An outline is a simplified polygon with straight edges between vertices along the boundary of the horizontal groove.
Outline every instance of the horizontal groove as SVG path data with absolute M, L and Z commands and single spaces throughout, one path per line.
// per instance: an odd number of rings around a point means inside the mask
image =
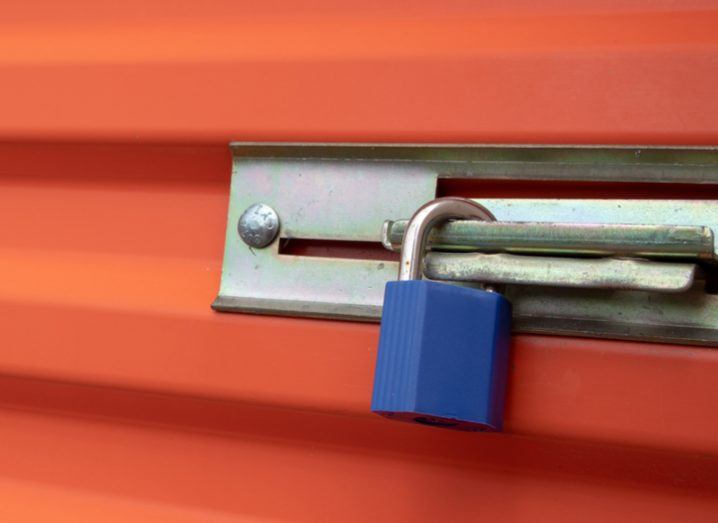
M 437 184 L 437 197 L 456 196 L 472 198 L 540 198 L 593 199 L 642 199 L 665 200 L 707 200 L 718 199 L 718 184 L 691 184 L 671 183 L 669 189 L 662 183 L 626 182 L 598 182 L 566 181 L 494 180 L 439 178 Z
M 125 311 L 133 313 L 186 314 L 194 315 L 198 312 L 207 312 L 213 296 L 211 289 L 218 284 L 221 272 L 220 261 L 161 257 L 121 255 L 108 253 L 81 252 L 64 252 L 37 250 L 0 249 L 0 301 L 55 305 L 67 307 L 81 306 L 106 310 Z M 198 307 L 197 299 L 204 291 L 207 308 Z
M 0 296 L 5 340 L 23 340 L 21 344 L 6 344 L 0 362 L 0 374 L 221 400 L 300 411 L 368 418 L 378 328 L 370 325 L 213 313 L 200 292 L 195 298 L 192 318 L 167 310 L 111 310 L 91 305 L 41 304 Z M 718 367 L 718 353 L 709 349 L 534 336 L 514 337 L 512 374 L 506 418 L 506 431 L 529 436 L 609 443 L 615 445 L 695 451 L 718 455 L 714 434 L 717 429 L 711 401 L 716 392 L 715 380 L 710 379 Z M 655 396 L 671 393 L 671 402 L 656 403 Z M 680 417 L 684 422 L 665 426 L 665 417 Z M 597 380 L 606 385 L 606 375 L 611 385 L 595 395 Z M 616 411 L 614 405 L 627 395 L 633 399 Z M 326 340 L 341 340 L 340 356 L 336 344 Z M 28 329 L 28 325 L 41 325 L 42 329 Z
M 148 500 L 141 497 L 114 495 L 91 488 L 78 489 L 63 483 L 53 484 L 36 477 L 23 479 L 5 477 L 0 478 L 0 504 L 3 514 L 12 515 L 11 521 L 44 521 L 57 520 L 61 517 L 76 523 L 103 521 L 109 522 L 155 523 L 159 521 L 163 523 L 275 523 L 263 518 L 225 513 L 209 508 L 203 508 L 175 502 Z
M 563 474 L 569 469 L 575 474 L 621 481 L 629 475 L 642 482 L 669 483 L 673 488 L 674 466 L 691 463 L 696 470 L 681 487 L 692 489 L 709 489 L 718 484 L 717 455 L 692 455 L 681 449 L 676 452 L 603 442 L 597 446 L 595 441 L 580 441 L 565 439 L 516 437 L 510 434 L 464 434 L 385 420 L 372 414 L 360 418 L 222 400 L 56 381 L 0 374 L 0 419 L 15 410 L 52 424 L 54 417 L 73 418 L 80 428 L 82 422 L 99 422 L 115 433 L 122 429 L 116 425 L 135 426 L 151 430 L 174 431 L 173 438 L 190 439 L 200 436 L 215 436 L 240 439 L 234 441 L 265 441 L 279 449 L 307 445 L 319 451 L 359 452 L 382 460 L 388 455 L 405 459 L 476 469 L 509 467 L 523 474 L 527 471 L 540 471 L 545 479 L 557 471 L 551 465 L 561 456 Z M 507 460 L 501 449 L 525 454 L 519 461 Z M 477 447 L 496 451 L 477 454 L 466 450 Z M 586 461 L 599 460 L 587 470 Z M 567 458 L 567 449 L 573 450 Z
M 85 401 L 121 416 L 113 419 L 79 416 L 3 406 L 0 411 L 2 477 L 0 481 L 0 506 L 14 515 L 46 515 L 31 520 L 52 520 L 58 514 L 81 521 L 174 521 L 173 515 L 182 514 L 182 521 L 214 521 L 213 514 L 232 514 L 232 521 L 245 521 L 244 515 L 262 515 L 249 521 L 318 521 L 332 515 L 345 522 L 366 521 L 366 499 L 370 499 L 381 509 L 381 521 L 415 519 L 416 492 L 435 492 L 437 484 L 450 486 L 421 510 L 422 521 L 437 521 L 449 514 L 478 520 L 489 511 L 500 515 L 507 508 L 506 499 L 517 499 L 545 510 L 547 501 L 562 493 L 553 510 L 565 515 L 567 510 L 597 514 L 633 501 L 673 515 L 677 512 L 714 513 L 718 472 L 716 456 L 548 439 L 516 437 L 506 434 L 466 434 L 382 420 L 378 417 L 359 419 L 208 402 L 174 401 L 123 391 L 65 388 L 53 383 L 11 382 L 0 376 L 0 386 L 19 401 L 47 396 L 75 405 Z M 131 419 L 137 412 L 163 419 L 179 419 L 180 425 L 151 426 Z M 467 492 L 492 490 L 480 504 L 467 503 Z M 396 489 L 397 477 L 409 490 Z M 286 492 L 278 504 L 276 492 Z M 68 507 L 65 494 L 74 500 Z
M 117 24 L 114 20 L 87 24 L 49 24 L 5 27 L 0 36 L 0 45 L 4 50 L 1 63 L 16 65 L 114 64 L 208 62 L 249 62 L 277 60 L 390 60 L 400 58 L 458 57 L 465 58 L 479 55 L 548 53 L 572 49 L 622 52 L 627 48 L 673 48 L 677 45 L 712 47 L 718 43 L 714 28 L 718 15 L 715 10 L 663 12 L 581 13 L 492 12 L 481 9 L 452 14 L 444 8 L 423 16 L 385 15 L 367 15 L 364 11 L 341 15 L 296 13 L 256 16 L 208 18 L 204 16 L 181 21 L 156 20 L 152 23 Z

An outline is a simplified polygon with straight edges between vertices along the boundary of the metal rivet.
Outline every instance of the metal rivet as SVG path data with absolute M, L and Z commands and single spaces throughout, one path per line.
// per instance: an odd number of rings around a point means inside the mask
M 279 231 L 279 218 L 276 212 L 268 205 L 261 203 L 256 203 L 247 208 L 241 216 L 238 223 L 238 231 L 240 236 L 245 243 L 251 247 L 256 248 L 263 248 L 271 244 L 276 237 Z

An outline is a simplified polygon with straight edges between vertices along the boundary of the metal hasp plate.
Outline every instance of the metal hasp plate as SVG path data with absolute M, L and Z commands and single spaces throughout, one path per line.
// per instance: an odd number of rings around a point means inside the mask
M 718 148 L 503 146 L 464 145 L 270 144 L 232 143 L 233 167 L 224 263 L 220 291 L 212 307 L 217 310 L 369 321 L 379 321 L 385 282 L 397 277 L 398 264 L 387 250 L 381 257 L 370 246 L 399 249 L 405 221 L 423 204 L 455 186 L 471 186 L 471 196 L 495 214 L 497 223 L 456 221 L 438 229 L 429 239 L 431 251 L 426 260 L 426 276 L 463 285 L 499 284 L 514 308 L 514 330 L 520 332 L 615 338 L 718 346 L 718 294 L 713 294 L 718 255 L 713 241 L 718 221 L 718 163 Z M 261 222 L 277 224 L 280 231 L 262 238 L 265 248 L 245 243 L 256 223 L 240 219 L 249 208 L 253 216 L 262 208 Z M 320 241 L 327 246 L 324 257 L 300 254 L 284 248 L 288 242 Z M 360 245 L 359 255 L 332 257 L 331 245 Z M 592 188 L 575 197 L 574 187 Z

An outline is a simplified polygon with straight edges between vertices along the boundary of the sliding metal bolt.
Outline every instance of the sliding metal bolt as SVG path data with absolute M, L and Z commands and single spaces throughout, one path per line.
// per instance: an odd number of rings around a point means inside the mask
M 268 205 L 261 203 L 257 203 L 252 205 L 244 211 L 239 220 L 238 225 L 238 231 L 240 236 L 245 243 L 251 247 L 256 248 L 264 248 L 273 242 L 279 231 L 279 218 L 276 212 Z

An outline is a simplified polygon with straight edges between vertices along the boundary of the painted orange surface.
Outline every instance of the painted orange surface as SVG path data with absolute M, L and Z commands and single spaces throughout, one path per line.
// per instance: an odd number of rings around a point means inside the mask
M 0 24 L 0 367 L 0 521 L 476 521 L 715 521 L 718 517 L 718 351 L 703 348 L 547 337 L 518 336 L 514 341 L 505 434 L 467 434 L 395 423 L 371 415 L 368 409 L 378 329 L 376 325 L 213 313 L 209 308 L 219 284 L 228 195 L 230 140 L 505 142 L 718 144 L 718 10 L 713 2 L 521 2 L 516 0 L 498 5 L 479 2 L 418 2 L 410 8 L 381 2 L 266 2 L 256 6 L 245 2 L 38 2 L 4 6 Z

